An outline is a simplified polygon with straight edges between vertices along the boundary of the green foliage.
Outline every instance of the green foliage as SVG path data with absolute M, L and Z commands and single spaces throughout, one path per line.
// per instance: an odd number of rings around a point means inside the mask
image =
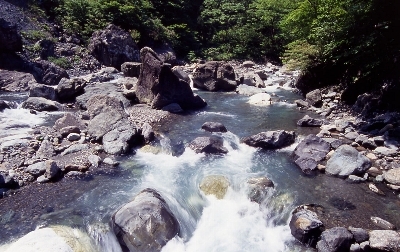
M 60 67 L 65 69 L 69 69 L 72 68 L 72 64 L 68 58 L 60 57 L 62 58 L 50 57 L 49 56 L 48 61 L 49 61 Z
M 29 30 L 27 31 L 21 31 L 21 34 L 23 38 L 31 42 L 35 42 L 42 39 L 46 38 L 49 35 L 44 32 L 40 30 Z

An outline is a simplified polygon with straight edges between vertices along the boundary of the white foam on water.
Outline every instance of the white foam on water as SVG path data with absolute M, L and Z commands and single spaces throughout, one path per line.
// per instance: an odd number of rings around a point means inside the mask
M 2 112 L 0 112 L 0 138 L 14 136 L 17 138 L 21 137 L 18 135 L 25 136 L 34 126 L 43 124 L 46 118 L 46 114 L 38 112 L 37 114 L 31 114 L 29 110 L 21 108 L 15 109 L 6 109 Z M 13 138 L 8 138 L 9 141 Z
M 216 115 L 220 116 L 229 117 L 233 118 L 236 117 L 235 115 L 227 113 L 221 112 L 213 112 L 203 111 L 198 113 L 197 114 L 197 115 L 202 116 Z
M 209 204 L 203 210 L 203 214 L 191 238 L 187 240 L 177 237 L 172 240 L 163 248 L 162 252 L 183 252 L 222 251 L 226 252 L 249 251 L 255 252 L 260 251 L 286 251 L 287 247 L 286 243 L 292 240 L 289 227 L 287 225 L 283 226 L 274 226 L 265 219 L 265 215 L 257 203 L 251 202 L 247 198 L 242 192 L 229 189 L 224 199 L 218 201 L 214 196 L 207 197 Z

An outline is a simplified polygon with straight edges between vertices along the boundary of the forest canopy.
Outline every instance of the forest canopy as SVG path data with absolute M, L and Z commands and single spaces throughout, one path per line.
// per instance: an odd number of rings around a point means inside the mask
M 172 0 L 168 1 L 156 0 L 31 0 L 35 6 L 41 7 L 49 18 L 61 24 L 66 31 L 77 34 L 87 41 L 95 30 L 103 28 L 109 23 L 113 23 L 129 31 L 139 45 L 155 46 L 166 43 L 173 47 L 179 57 L 187 59 L 202 58 L 213 60 L 252 59 L 256 61 L 266 61 L 283 62 L 290 68 L 302 70 L 304 74 L 299 84 L 300 89 L 304 81 L 304 92 L 323 85 L 342 84 L 348 91 L 348 99 L 353 102 L 357 95 L 365 90 L 378 90 L 384 85 L 398 87 L 399 77 L 400 35 L 400 0 L 217 0 Z

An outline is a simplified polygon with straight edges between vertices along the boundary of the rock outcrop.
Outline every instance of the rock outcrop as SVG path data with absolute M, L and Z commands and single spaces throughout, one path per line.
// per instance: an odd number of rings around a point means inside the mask
M 9 23 L 2 18 L 0 18 L 0 52 L 13 52 L 22 51 L 22 45 L 23 47 L 22 38 L 18 32 L 17 27 L 16 25 L 13 25 Z
M 328 229 L 322 232 L 320 241 L 318 241 L 317 246 L 317 250 L 321 252 L 336 252 L 349 251 L 353 237 L 353 236 L 346 228 L 342 227 L 333 227 L 335 228 Z
M 67 101 L 72 100 L 82 92 L 87 83 L 84 79 L 80 78 L 76 78 L 70 79 L 62 78 L 57 87 L 57 93 L 60 100 Z
M 243 139 L 242 141 L 246 144 L 250 146 L 256 147 L 260 147 L 264 149 L 276 149 L 285 147 L 290 145 L 294 143 L 295 141 L 295 133 L 291 131 L 277 130 L 279 131 L 272 131 L 262 132 L 252 136 L 244 138 Z
M 134 199 L 116 211 L 112 217 L 111 223 L 115 234 L 124 250 L 125 251 L 161 251 L 161 248 L 172 238 L 179 234 L 180 230 L 179 224 L 163 197 L 156 191 L 152 189 L 146 189 L 136 195 Z
M 121 65 L 125 62 L 139 62 L 139 52 L 138 48 L 136 44 L 132 38 L 129 33 L 114 25 L 110 24 L 103 30 L 98 31 L 94 32 L 90 40 L 88 47 L 90 54 L 94 56 L 99 62 L 106 66 L 111 66 L 117 69 L 121 70 Z
M 237 86 L 234 69 L 230 64 L 223 62 L 214 61 L 210 61 L 198 66 L 193 73 L 193 79 L 194 87 L 204 90 L 211 91 L 234 91 Z
M 151 48 L 146 47 L 140 50 L 140 55 L 142 64 L 142 68 L 136 88 L 136 95 L 141 103 L 145 103 L 156 109 L 160 109 L 172 103 L 178 103 L 182 109 L 198 109 L 206 106 L 206 102 L 198 96 L 193 94 L 189 84 L 183 80 L 179 79 L 172 71 L 169 65 L 165 65 L 157 55 Z
M 43 60 L 39 60 L 39 61 L 34 62 L 32 66 L 32 73 L 37 81 L 38 82 L 44 84 L 53 86 L 58 84 L 62 78 L 69 78 L 69 76 L 65 69 L 62 68 L 48 61 Z
M 0 69 L 0 90 L 5 91 L 11 92 L 15 92 L 28 91 L 32 85 L 38 84 L 37 83 L 33 75 L 29 73 L 25 73 L 21 72 L 4 70 Z

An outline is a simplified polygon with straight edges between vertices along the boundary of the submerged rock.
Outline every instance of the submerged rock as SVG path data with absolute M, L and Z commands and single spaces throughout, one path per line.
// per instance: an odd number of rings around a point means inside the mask
M 249 137 L 243 138 L 243 142 L 248 145 L 251 146 L 256 147 L 260 147 L 264 149 L 276 149 L 288 146 L 294 143 L 295 141 L 295 133 L 292 131 L 277 130 L 279 131 L 272 131 L 262 132 L 255 135 Z
M 210 175 L 205 177 L 204 177 L 199 186 L 200 190 L 206 195 L 214 195 L 217 199 L 221 199 L 224 198 L 229 186 L 229 182 L 227 178 L 221 175 Z
M 228 153 L 228 150 L 224 147 L 223 146 L 223 139 L 220 137 L 216 136 L 212 136 L 210 137 L 199 137 L 193 140 L 189 145 L 189 147 L 197 153 L 216 154 L 224 154 Z
M 354 148 L 348 145 L 343 145 L 339 147 L 328 161 L 326 167 L 326 173 L 333 175 L 342 176 L 357 175 L 362 174 L 368 170 L 371 166 L 371 162 L 370 159 L 361 154 Z
M 166 202 L 160 194 L 153 189 L 145 189 L 138 194 L 132 201 L 123 206 L 113 214 L 111 221 L 111 224 L 119 242 L 125 251 L 161 251 L 162 247 L 170 240 L 180 233 L 180 228 L 179 224 Z
M 250 200 L 259 203 L 261 203 L 264 198 L 269 190 L 274 187 L 274 185 L 272 181 L 266 177 L 259 177 L 257 178 L 252 178 L 248 179 L 247 183 L 249 188 L 249 196 Z

